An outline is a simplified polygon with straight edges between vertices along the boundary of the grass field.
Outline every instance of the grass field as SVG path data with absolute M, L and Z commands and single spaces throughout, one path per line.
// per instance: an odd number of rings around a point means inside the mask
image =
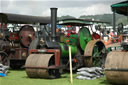
M 75 78 L 76 76 L 77 75 L 73 75 L 73 84 L 71 84 L 69 80 L 70 76 L 69 74 L 63 74 L 61 78 L 57 79 L 34 79 L 28 78 L 24 70 L 10 70 L 8 74 L 8 76 L 4 77 L 0 77 L 0 85 L 111 85 L 106 81 L 105 77 L 94 80 L 79 80 Z

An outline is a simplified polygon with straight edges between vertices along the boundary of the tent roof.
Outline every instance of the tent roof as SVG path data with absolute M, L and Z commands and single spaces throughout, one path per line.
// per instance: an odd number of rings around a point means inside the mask
M 112 11 L 115 11 L 116 13 L 128 16 L 128 1 L 125 1 L 111 5 Z
M 0 13 L 0 22 L 11 23 L 24 24 L 31 24 L 36 23 L 47 24 L 51 22 L 50 17 L 46 17 L 34 16 L 24 15 L 16 14 L 4 13 Z

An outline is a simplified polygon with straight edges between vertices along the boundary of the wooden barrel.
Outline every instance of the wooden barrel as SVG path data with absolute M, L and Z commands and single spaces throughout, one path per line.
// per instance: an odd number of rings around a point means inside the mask
M 50 59 L 53 55 L 54 54 L 31 54 L 27 59 L 25 64 L 26 70 L 26 74 L 27 72 L 28 77 L 33 78 L 49 78 L 50 74 L 49 75 L 49 70 L 46 68 L 48 68 Z
M 124 85 L 122 84 L 128 85 L 128 52 L 114 51 L 116 52 L 110 52 L 107 56 L 106 62 L 105 65 L 105 70 L 106 78 L 109 82 L 115 84 L 113 85 L 119 84 Z

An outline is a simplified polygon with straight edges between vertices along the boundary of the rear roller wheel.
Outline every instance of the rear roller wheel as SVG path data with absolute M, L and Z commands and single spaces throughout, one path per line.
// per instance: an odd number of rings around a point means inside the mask
M 93 66 L 104 67 L 106 56 L 106 50 L 105 46 L 101 41 L 97 40 L 91 40 L 87 45 L 85 49 L 84 56 L 85 56 L 84 59 L 84 65 L 87 66 Z

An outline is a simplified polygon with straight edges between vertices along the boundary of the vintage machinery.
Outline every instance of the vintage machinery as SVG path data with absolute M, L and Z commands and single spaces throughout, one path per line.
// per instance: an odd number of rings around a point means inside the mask
M 33 40 L 37 37 L 36 35 L 36 31 L 34 30 L 34 26 L 31 24 L 38 24 L 40 23 L 45 24 L 50 22 L 50 19 L 47 17 L 39 17 L 23 15 L 14 14 L 0 13 L 0 20 L 1 24 L 0 33 L 0 44 L 1 42 L 0 46 L 1 50 L 0 48 L 0 62 L 4 64 L 8 65 L 12 68 L 14 69 L 22 67 L 25 63 L 25 61 L 28 55 L 28 49 L 31 42 Z
M 118 85 L 116 84 L 124 85 L 128 85 L 128 76 L 127 78 L 128 74 L 128 61 L 127 63 L 128 55 L 128 51 L 127 53 L 128 49 L 128 32 L 126 31 L 122 33 L 122 39 L 121 46 L 123 49 L 119 51 L 113 51 L 108 54 L 107 57 L 105 65 L 105 70 L 106 78 L 110 83 L 114 84 Z M 125 2 L 122 2 L 115 4 L 112 5 L 112 9 L 114 12 L 128 16 L 128 1 L 123 1 Z
M 18 31 L 11 32 L 9 36 L 9 41 L 11 45 L 9 46 L 11 46 L 10 51 L 9 57 L 10 61 L 10 67 L 13 68 L 19 68 L 24 65 L 26 58 L 28 55 L 28 48 L 31 42 L 35 37 L 35 32 L 33 27 L 28 25 L 23 25 L 25 26 L 21 26 L 20 30 Z
M 121 44 L 122 50 L 117 51 L 113 51 L 108 54 L 106 59 L 105 68 L 105 72 L 107 80 L 111 83 L 116 84 L 124 84 L 122 85 L 126 84 L 126 85 L 128 84 L 127 80 L 128 82 L 127 73 L 128 75 L 128 71 L 127 67 L 128 69 L 127 59 L 128 51 L 127 53 L 128 49 L 128 39 L 127 41 L 128 37 L 128 33 L 127 31 L 123 33 L 122 34 L 122 42 Z
M 35 78 L 56 78 L 60 77 L 60 69 L 67 69 L 68 71 L 69 65 L 69 51 L 68 47 L 70 46 L 71 47 L 72 57 L 73 68 L 74 70 L 79 67 L 84 65 L 85 66 L 91 66 L 95 65 L 102 66 L 104 62 L 105 55 L 106 55 L 105 51 L 105 47 L 103 43 L 99 40 L 92 40 L 92 37 L 88 28 L 84 26 L 86 26 L 87 25 L 84 20 L 77 20 L 77 24 L 76 22 L 72 22 L 72 26 L 73 24 L 77 25 L 80 24 L 81 26 L 80 30 L 78 34 L 70 34 L 66 35 L 63 33 L 56 33 L 56 28 L 57 12 L 57 8 L 51 8 L 51 32 L 50 30 L 49 32 L 50 28 L 39 29 L 42 30 L 39 34 L 39 37 L 34 39 L 30 45 L 29 55 L 26 61 L 25 66 L 28 77 Z M 70 24 L 71 26 L 71 23 Z

